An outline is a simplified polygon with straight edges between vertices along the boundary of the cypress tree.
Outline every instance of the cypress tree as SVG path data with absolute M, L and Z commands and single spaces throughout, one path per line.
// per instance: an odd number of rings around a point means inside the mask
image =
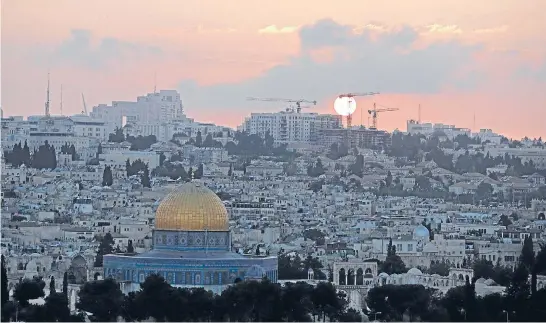
M 68 299 L 68 275 L 66 271 L 63 276 L 63 294 L 64 294 L 66 299 Z
M 5 267 L 5 262 L 4 255 L 2 255 L 1 258 L 1 296 L 0 294 L 1 299 L 1 303 L 2 309 L 7 301 L 9 300 L 8 281 L 7 275 L 7 271 Z
M 50 295 L 51 295 L 55 293 L 56 293 L 55 284 L 55 280 L 53 276 L 52 275 L 49 286 L 50 291 Z

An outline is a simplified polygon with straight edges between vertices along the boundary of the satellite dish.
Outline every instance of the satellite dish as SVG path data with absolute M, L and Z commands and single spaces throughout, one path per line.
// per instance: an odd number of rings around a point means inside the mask
M 337 113 L 342 116 L 347 116 L 351 115 L 355 112 L 356 108 L 356 102 L 354 98 L 352 97 L 337 97 L 334 103 L 334 108 L 336 112 Z

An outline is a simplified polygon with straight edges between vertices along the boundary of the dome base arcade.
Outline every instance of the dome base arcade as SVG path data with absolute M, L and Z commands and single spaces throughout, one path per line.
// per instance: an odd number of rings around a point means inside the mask
M 231 251 L 231 236 L 230 231 L 183 231 L 161 230 L 153 230 L 153 249 L 160 250 L 194 251 Z

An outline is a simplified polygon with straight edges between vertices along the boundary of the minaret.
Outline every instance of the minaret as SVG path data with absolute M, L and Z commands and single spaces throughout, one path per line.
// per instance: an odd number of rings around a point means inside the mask
M 48 71 L 47 89 L 47 92 L 45 106 L 45 115 L 46 117 L 50 117 L 50 75 Z

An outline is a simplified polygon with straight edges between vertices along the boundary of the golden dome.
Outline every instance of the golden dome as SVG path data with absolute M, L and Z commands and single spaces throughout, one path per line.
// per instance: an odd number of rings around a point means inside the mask
M 223 203 L 215 193 L 201 184 L 198 184 L 190 182 L 182 185 L 167 195 L 160 204 L 156 212 L 155 223 L 155 229 L 160 230 L 187 231 L 229 231 L 228 215 L 227 211 Z

